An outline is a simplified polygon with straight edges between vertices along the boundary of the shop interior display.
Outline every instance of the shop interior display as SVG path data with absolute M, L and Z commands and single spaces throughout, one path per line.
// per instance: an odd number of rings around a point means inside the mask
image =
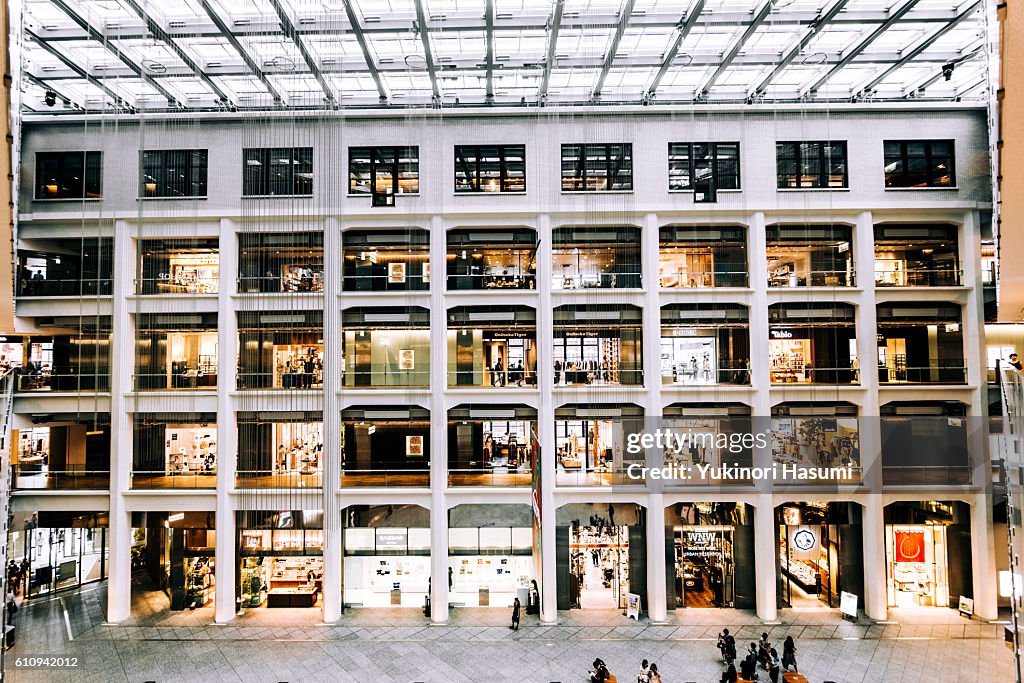
M 570 571 L 575 579 L 570 585 L 576 587 L 576 595 L 570 595 L 570 604 L 575 607 L 624 609 L 628 601 L 629 587 L 629 543 L 628 528 L 617 526 L 572 526 L 570 530 Z
M 293 388 L 297 389 L 319 387 L 323 385 L 323 345 L 311 346 L 288 345 L 290 346 L 274 346 L 275 373 L 274 386 L 289 389 Z
M 257 607 L 262 605 L 265 599 L 267 607 L 312 607 L 316 604 L 322 589 L 323 571 L 323 561 L 321 557 L 290 556 L 286 557 L 244 557 L 240 576 L 241 580 L 240 591 L 243 607 Z
M 556 463 L 561 470 L 608 471 L 614 468 L 614 454 L 611 440 L 614 427 L 612 421 L 603 420 L 593 421 L 565 421 L 556 424 Z
M 273 472 L 278 473 L 291 473 L 312 474 L 320 471 L 323 446 L 322 423 L 276 423 L 275 428 L 277 446 Z
M 157 293 L 218 294 L 219 284 L 219 271 L 218 256 L 214 254 L 206 256 L 191 255 L 179 257 L 170 256 L 170 271 L 159 274 L 157 284 Z
M 195 557 L 185 559 L 185 577 L 186 605 L 200 607 L 205 605 L 213 598 L 214 582 L 213 559 L 209 557 Z
M 567 385 L 574 384 L 616 384 L 620 383 L 621 343 L 619 338 L 596 337 L 567 337 L 555 340 L 554 358 L 555 376 L 555 383 Z
M 734 588 L 732 584 L 734 574 L 732 532 L 731 528 L 699 526 L 675 527 L 674 536 L 676 589 L 675 596 L 677 607 L 732 607 L 734 603 Z
M 323 267 L 314 267 L 307 265 L 292 265 L 281 266 L 281 287 L 283 292 L 315 292 L 323 290 Z
M 486 606 L 505 607 L 511 605 L 519 590 L 529 588 L 529 582 L 532 571 L 532 558 L 528 556 L 489 556 L 453 556 L 449 558 L 449 565 L 452 570 L 452 599 L 468 606 Z
M 216 470 L 217 455 L 216 428 L 194 427 L 172 427 L 168 426 L 166 432 L 165 453 L 167 474 L 215 474 Z

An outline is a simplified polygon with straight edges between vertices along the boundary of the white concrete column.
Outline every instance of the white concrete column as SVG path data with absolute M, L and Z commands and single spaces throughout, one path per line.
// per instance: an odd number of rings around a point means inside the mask
M 860 366 L 860 386 L 867 391 L 860 415 L 878 417 L 878 358 L 876 297 L 874 276 L 874 222 L 872 212 L 865 211 L 858 214 L 854 236 L 854 253 L 857 287 L 863 290 L 857 297 L 857 353 Z M 866 469 L 870 464 L 864 462 L 866 450 L 862 438 L 862 463 Z
M 987 402 L 984 392 L 987 386 L 987 358 L 985 338 L 984 311 L 984 295 L 980 274 L 981 240 L 978 214 L 974 211 L 965 212 L 963 226 L 960 232 L 960 255 L 963 271 L 963 284 L 971 288 L 966 298 L 966 304 L 962 310 L 962 334 L 965 346 L 964 353 L 968 385 L 981 388 L 973 392 L 971 403 L 970 415 L 986 416 Z M 988 485 L 987 481 L 975 481 L 975 485 Z M 984 477 L 989 475 L 986 467 Z
M 322 464 L 324 545 L 323 552 L 324 571 L 323 580 L 323 619 L 325 623 L 334 623 L 341 617 L 343 602 L 342 572 L 343 546 L 339 493 L 340 488 L 341 430 L 340 400 L 342 345 L 340 303 L 337 295 L 341 292 L 341 258 L 334 258 L 341 253 L 341 229 L 337 219 L 329 218 L 325 221 L 324 234 L 325 267 L 324 272 L 324 362 L 323 421 L 324 455 Z
M 750 362 L 751 383 L 756 392 L 754 410 L 754 416 L 768 416 L 769 412 L 757 412 L 770 408 L 769 392 L 770 380 L 768 346 L 769 333 L 768 328 L 767 266 L 765 220 L 764 212 L 755 212 L 748 219 L 748 261 L 749 285 L 753 288 L 752 303 L 749 315 L 751 357 Z
M 757 495 L 757 502 L 754 515 L 755 551 L 756 606 L 756 614 L 763 622 L 775 622 L 778 616 L 777 601 L 777 574 L 778 570 L 777 545 L 775 541 L 775 518 L 772 494 L 762 493 Z
M 446 268 L 446 231 L 441 217 L 435 215 L 430 222 L 430 257 L 431 271 L 430 286 L 431 392 L 430 405 L 431 439 L 430 443 L 431 529 L 431 624 L 447 624 L 449 613 L 448 557 L 449 549 L 446 491 L 448 483 L 447 424 L 447 318 L 445 306 Z
M 884 503 L 880 493 L 874 492 L 867 495 L 862 501 L 863 508 L 862 515 L 863 539 L 864 582 L 863 609 L 868 618 L 878 621 L 886 621 L 888 614 L 888 598 L 886 578 L 886 557 L 884 521 Z
M 556 471 L 553 384 L 553 315 L 551 289 L 553 263 L 550 215 L 540 215 L 537 222 L 539 244 L 536 262 L 538 305 L 536 313 L 538 354 L 538 385 L 540 392 L 538 415 L 538 436 L 541 450 L 538 462 L 539 471 L 533 475 L 540 478 L 541 558 L 534 558 L 534 564 L 540 568 L 540 574 L 537 578 L 540 594 L 540 620 L 547 624 L 557 623 L 556 519 L 555 480 Z
M 115 224 L 113 273 L 114 277 L 111 348 L 111 427 L 109 545 L 107 616 L 108 622 L 120 622 L 131 616 L 131 550 L 132 538 L 131 515 L 127 510 L 124 494 L 130 489 L 133 457 L 133 424 L 127 397 L 132 388 L 135 336 L 134 323 L 129 306 L 129 296 L 134 293 L 134 275 L 135 269 L 134 244 L 129 224 L 119 219 Z
M 233 298 L 237 289 L 237 247 L 234 221 L 223 218 L 220 222 L 219 249 L 219 266 L 221 275 L 218 298 L 218 374 L 217 397 L 217 440 L 218 444 L 217 485 L 215 568 L 216 583 L 215 592 L 215 622 L 225 623 L 234 618 L 236 611 L 236 521 L 232 495 L 237 464 L 237 425 L 232 396 L 236 386 L 238 345 L 237 322 Z
M 975 494 L 970 510 L 972 569 L 973 576 L 974 614 L 982 619 L 993 620 L 998 618 L 995 548 L 993 532 L 992 498 L 986 493 Z M 959 596 L 951 596 L 954 600 Z
M 643 358 L 645 393 L 645 429 L 653 429 L 661 419 L 662 412 L 660 352 L 661 324 L 659 275 L 659 252 L 660 240 L 658 215 L 651 213 L 644 216 L 641 236 L 642 280 L 644 288 L 643 333 Z M 647 608 L 650 621 L 663 623 L 667 618 L 667 590 L 665 544 L 664 499 L 661 493 L 661 480 L 648 482 L 646 542 L 647 576 Z M 661 465 L 661 453 L 651 455 L 658 462 L 652 463 L 648 459 L 648 465 Z

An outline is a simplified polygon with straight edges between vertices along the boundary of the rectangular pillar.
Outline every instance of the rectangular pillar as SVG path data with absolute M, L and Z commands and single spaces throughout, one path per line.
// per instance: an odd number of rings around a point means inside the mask
M 775 540 L 775 518 L 773 501 L 771 494 L 758 494 L 754 518 L 755 546 L 756 606 L 756 615 L 764 622 L 774 622 L 778 619 L 777 596 L 777 575 L 778 569 L 777 546 Z
M 982 619 L 993 620 L 998 619 L 997 590 L 997 571 L 995 559 L 995 547 L 993 533 L 993 520 L 992 501 L 988 493 L 975 494 L 970 510 L 972 567 L 973 576 L 974 614 Z M 959 596 L 950 596 L 955 599 Z
M 540 215 L 537 222 L 539 245 L 536 263 L 536 275 L 538 286 L 538 308 L 536 312 L 538 355 L 537 368 L 540 397 L 538 413 L 538 437 L 540 444 L 539 472 L 533 474 L 539 478 L 541 530 L 540 557 L 535 559 L 535 564 L 540 566 L 540 576 L 536 577 L 540 594 L 540 620 L 547 625 L 557 623 L 556 512 L 554 481 L 556 472 L 553 391 L 553 312 L 551 300 L 552 256 L 550 215 Z
M 215 562 L 215 622 L 225 623 L 233 619 L 237 611 L 236 592 L 236 564 L 238 560 L 236 549 L 236 521 L 231 492 L 234 488 L 234 480 L 237 467 L 237 428 L 232 396 L 236 386 L 237 366 L 233 359 L 237 358 L 237 319 L 233 304 L 238 282 L 232 277 L 223 277 L 219 288 L 218 301 L 218 351 L 219 361 L 217 391 L 217 438 L 218 442 Z M 235 226 L 232 220 L 222 219 L 220 223 L 219 248 L 220 273 L 237 273 L 237 255 Z
M 876 621 L 885 621 L 888 616 L 888 597 L 886 579 L 886 557 L 883 501 L 880 495 L 870 493 L 863 503 L 862 525 L 863 529 L 864 594 L 862 607 L 867 617 Z
M 431 426 L 430 466 L 431 506 L 430 512 L 431 536 L 431 565 L 430 618 L 432 624 L 445 624 L 448 620 L 449 589 L 448 576 L 448 514 L 446 494 L 448 472 L 447 463 L 447 320 L 444 299 L 446 283 L 446 234 L 444 224 L 440 217 L 434 216 L 430 223 L 430 263 L 431 267 L 430 290 L 431 302 L 430 323 L 431 397 L 429 406 Z
M 648 614 L 649 618 L 653 623 L 665 622 L 667 618 L 666 538 L 665 533 L 664 495 L 660 493 L 650 493 L 648 499 L 646 534 L 647 587 Z
M 324 279 L 324 348 L 329 350 L 324 356 L 324 382 L 322 423 L 324 448 L 322 466 L 323 518 L 323 622 L 332 624 L 340 619 L 343 609 L 343 590 L 342 581 L 343 545 L 339 493 L 340 488 L 341 436 L 341 408 L 339 395 L 341 379 L 341 319 L 339 295 L 341 291 L 341 264 L 339 260 L 325 260 Z M 330 218 L 325 221 L 324 236 L 325 255 L 341 255 L 341 230 L 337 219 Z

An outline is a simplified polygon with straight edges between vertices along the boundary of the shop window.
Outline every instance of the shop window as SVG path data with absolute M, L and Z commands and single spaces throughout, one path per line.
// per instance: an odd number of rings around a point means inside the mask
M 323 451 L 323 428 L 318 413 L 304 413 L 288 422 L 285 418 L 273 419 L 273 413 L 238 413 L 238 464 L 236 472 L 238 488 L 319 488 L 322 484 L 321 479 Z
M 555 423 L 555 472 L 556 484 L 562 486 L 643 485 L 643 480 L 629 477 L 626 473 L 630 464 L 644 464 L 644 454 L 625 453 L 625 447 L 628 435 L 642 429 L 642 417 L 622 416 L 623 412 L 631 414 L 638 412 L 631 405 L 628 409 L 613 408 L 607 411 L 580 406 L 564 406 L 556 410 Z M 608 416 L 582 417 L 600 411 Z
M 41 152 L 36 154 L 36 199 L 95 199 L 102 198 L 101 176 L 102 152 L 97 151 L 85 152 Z
M 926 287 L 957 286 L 961 284 L 961 271 L 959 265 L 957 230 L 955 226 L 936 225 L 930 226 L 893 224 L 875 226 L 874 232 L 875 268 L 875 284 L 879 287 Z
M 218 335 L 216 331 L 163 330 L 141 327 L 137 333 L 136 347 L 137 351 L 135 379 L 136 389 L 144 390 L 163 389 L 212 389 L 217 386 L 218 366 Z
M 846 188 L 848 184 L 847 155 L 847 142 L 823 141 L 821 142 L 780 142 L 776 144 L 777 164 L 777 187 L 781 189 L 809 189 Z
M 607 289 L 640 288 L 642 284 L 640 229 L 629 226 L 611 228 L 556 228 L 552 234 L 553 249 L 552 288 L 557 290 L 566 289 Z
M 525 192 L 525 145 L 503 145 L 501 146 L 455 146 L 455 191 L 461 193 L 496 193 Z
M 500 411 L 458 407 L 449 411 L 448 434 L 448 460 L 449 484 L 453 486 L 529 486 L 532 482 L 532 470 L 538 447 L 535 419 L 536 411 L 523 406 L 510 406 Z M 473 417 L 482 413 L 489 414 L 489 417 Z M 507 413 L 499 418 L 497 412 Z
M 816 471 L 815 479 L 801 479 L 799 474 L 792 474 L 792 469 L 787 470 L 786 480 L 798 483 L 802 481 L 820 484 L 822 480 L 831 481 L 836 484 L 859 484 L 861 480 L 861 459 L 858 421 L 855 415 L 838 414 L 832 417 L 804 417 L 780 416 L 772 418 L 769 436 L 773 462 L 791 468 Z M 791 409 L 790 413 L 800 412 Z M 840 409 L 839 413 L 848 412 Z
M 855 286 L 853 254 L 852 229 L 848 226 L 838 225 L 776 225 L 767 227 L 767 255 L 768 281 L 770 287 L 838 287 Z
M 886 524 L 887 582 L 889 606 L 897 608 L 950 607 L 949 564 L 950 547 L 947 539 L 947 527 L 943 524 Z
M 856 344 L 855 313 L 852 305 L 812 302 L 800 304 L 774 304 L 769 307 L 769 337 L 768 342 L 770 381 L 774 384 L 797 383 L 826 384 L 860 384 L 861 361 Z
M 243 196 L 272 196 L 313 195 L 313 148 L 264 148 L 264 149 L 243 149 Z
M 323 274 L 324 252 L 322 231 L 283 233 L 243 233 L 239 235 L 239 276 L 238 287 L 240 293 L 267 292 L 323 292 Z
M 208 150 L 159 150 L 142 152 L 142 175 L 140 191 L 140 198 L 207 197 Z
M 73 296 L 108 295 L 112 294 L 113 242 L 112 238 L 84 238 L 71 241 L 58 239 L 48 240 L 33 240 L 35 250 L 18 250 L 17 295 L 22 296 Z
M 213 488 L 216 484 L 218 446 L 216 425 L 212 422 L 163 422 L 144 416 L 139 416 L 134 427 L 134 443 L 132 481 L 132 488 Z
M 473 386 L 477 387 L 508 388 L 536 387 L 538 383 L 536 371 L 537 356 L 535 310 L 521 306 L 506 307 L 462 307 L 448 310 L 448 387 Z
M 554 334 L 553 340 L 554 380 L 555 385 L 643 385 L 641 311 L 635 307 L 563 306 L 555 309 Z M 601 320 L 614 320 L 618 322 L 614 325 Z
M 214 238 L 188 238 L 190 239 L 139 240 L 139 267 L 138 294 L 216 294 L 219 290 L 219 263 L 218 240 Z
M 877 364 L 880 384 L 920 383 L 961 384 L 966 383 L 961 306 L 954 303 L 908 303 L 898 305 L 880 303 L 877 307 Z
M 740 190 L 739 156 L 739 143 L 728 143 L 711 142 L 707 143 L 669 143 L 669 191 L 686 191 L 705 186 L 709 183 L 714 190 Z
M 401 406 L 390 409 L 378 409 L 371 407 L 352 407 L 342 412 L 342 486 L 379 486 L 392 487 L 429 485 L 429 473 L 431 457 L 429 412 L 421 408 Z
M 746 229 L 741 227 L 723 226 L 694 227 L 684 226 L 668 226 L 660 228 L 659 262 L 659 287 L 668 288 L 748 287 L 748 274 L 746 240 Z
M 457 230 L 448 231 L 447 242 L 447 286 L 449 290 L 530 289 L 535 288 L 535 276 L 537 245 L 536 232 L 528 229 L 490 230 Z
M 430 332 L 426 325 L 426 315 L 422 308 L 408 314 L 403 308 L 390 313 L 348 309 L 343 320 L 343 347 L 342 386 L 349 387 L 394 388 L 401 387 L 425 387 L 430 385 Z M 399 326 L 399 319 L 407 321 L 405 326 Z
M 692 305 L 672 305 L 661 308 L 661 375 L 663 384 L 686 385 L 750 384 L 748 311 L 745 307 L 733 305 L 719 305 L 713 309 L 706 306 Z
M 632 144 L 625 144 L 566 144 L 561 146 L 561 190 L 565 192 L 633 191 Z
M 954 159 L 954 142 L 950 140 L 932 141 L 926 140 L 914 141 L 884 141 L 885 188 L 956 187 Z
M 408 146 L 404 147 L 349 147 L 349 195 L 362 195 L 381 194 L 390 195 L 419 193 L 419 146 Z

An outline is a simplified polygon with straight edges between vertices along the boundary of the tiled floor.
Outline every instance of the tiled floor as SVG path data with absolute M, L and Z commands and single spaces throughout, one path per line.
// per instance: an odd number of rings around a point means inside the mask
M 431 626 L 418 609 L 363 609 L 347 611 L 337 625 L 322 625 L 318 609 L 252 609 L 226 625 L 214 625 L 212 608 L 172 613 L 162 593 L 137 590 L 133 595 L 133 617 L 120 625 L 104 625 L 105 589 L 101 584 L 24 605 L 17 615 L 17 645 L 7 653 L 7 668 L 13 681 L 244 681 L 474 682 L 563 683 L 587 680 L 588 663 L 601 656 L 623 683 L 630 683 L 641 658 L 655 661 L 670 683 L 709 683 L 719 680 L 722 669 L 714 641 L 723 626 L 731 629 L 742 646 L 766 631 L 777 644 L 790 634 L 796 639 L 801 672 L 813 683 L 1013 681 L 1012 657 L 1001 639 L 1002 626 L 963 619 L 950 610 L 934 610 L 891 614 L 889 623 L 843 621 L 831 610 L 782 610 L 780 624 L 764 625 L 751 613 L 737 610 L 680 610 L 670 614 L 669 624 L 629 621 L 616 610 L 560 612 L 558 625 L 541 625 L 534 616 L 525 616 L 519 632 L 508 629 L 509 610 L 497 608 L 451 609 L 449 625 Z M 81 666 L 74 670 L 29 670 L 10 667 L 18 656 L 61 654 L 79 657 Z

